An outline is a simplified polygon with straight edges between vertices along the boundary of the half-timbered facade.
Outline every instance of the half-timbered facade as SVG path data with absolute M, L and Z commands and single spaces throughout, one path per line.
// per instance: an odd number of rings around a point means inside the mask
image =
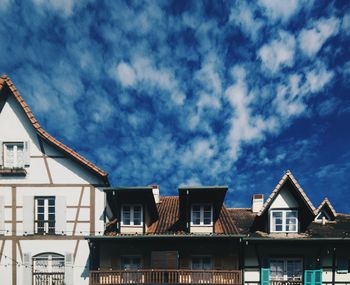
M 38 123 L 25 102 L 8 77 L 4 76 L 0 78 L 0 266 L 0 284 L 25 285 L 34 285 L 53 284 L 57 285 L 88 284 L 89 258 L 89 248 L 84 236 L 102 234 L 104 230 L 103 212 L 104 208 L 104 195 L 102 189 L 108 185 L 107 174 L 90 162 L 48 134 Z

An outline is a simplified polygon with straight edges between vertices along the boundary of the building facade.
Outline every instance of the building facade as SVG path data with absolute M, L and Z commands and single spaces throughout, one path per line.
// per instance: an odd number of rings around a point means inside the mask
M 184 187 L 179 189 L 178 196 L 160 197 L 158 187 L 105 188 L 109 223 L 103 237 L 87 237 L 93 258 L 90 273 L 90 285 L 109 284 L 231 284 L 262 285 L 331 285 L 350 284 L 349 262 L 350 258 L 350 215 L 337 213 L 328 199 L 324 200 L 319 207 L 315 208 L 290 171 L 287 171 L 265 202 L 262 194 L 254 194 L 250 208 L 227 208 L 223 203 L 228 188 L 220 186 L 206 187 Z
M 89 258 L 89 248 L 84 236 L 102 234 L 104 230 L 103 212 L 104 208 L 104 194 L 102 189 L 108 185 L 108 178 L 106 173 L 78 154 L 49 135 L 46 131 L 41 128 L 28 107 L 8 77 L 4 76 L 0 78 L 0 279 L 0 284 L 25 285 L 40 285 L 53 284 L 57 285 L 88 284 Z

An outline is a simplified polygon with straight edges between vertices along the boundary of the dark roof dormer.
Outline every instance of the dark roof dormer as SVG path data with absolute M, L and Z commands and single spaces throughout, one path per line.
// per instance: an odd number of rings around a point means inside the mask
M 178 189 L 179 193 L 179 214 L 181 223 L 183 224 L 186 230 L 195 233 L 215 233 L 215 223 L 219 218 L 223 205 L 224 200 L 228 187 L 226 186 L 194 186 L 190 187 L 181 187 Z
M 153 223 L 158 220 L 159 216 L 153 191 L 153 187 L 149 186 L 143 186 L 139 187 L 117 187 L 104 189 L 106 196 L 108 208 L 110 211 L 110 215 L 109 220 L 114 222 L 116 225 L 116 231 L 122 233 L 145 233 L 148 227 Z

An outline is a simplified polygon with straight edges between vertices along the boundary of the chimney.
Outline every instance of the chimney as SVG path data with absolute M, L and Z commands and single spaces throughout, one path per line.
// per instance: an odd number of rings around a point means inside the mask
M 252 197 L 252 212 L 254 213 L 258 213 L 261 209 L 264 203 L 264 198 L 263 194 L 254 194 Z
M 160 186 L 158 185 L 151 185 L 152 189 L 152 190 L 156 204 L 160 202 Z

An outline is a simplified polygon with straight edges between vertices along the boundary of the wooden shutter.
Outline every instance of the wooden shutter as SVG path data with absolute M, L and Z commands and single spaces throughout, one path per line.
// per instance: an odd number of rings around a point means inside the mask
M 151 254 L 151 266 L 152 268 L 161 269 L 177 269 L 178 267 L 178 252 L 176 251 L 153 251 Z
M 23 285 L 31 285 L 32 283 L 32 258 L 31 253 L 24 253 L 23 256 Z
M 73 268 L 74 264 L 73 255 L 72 253 L 66 253 L 65 256 L 65 275 L 64 277 L 65 283 L 63 284 L 68 285 L 73 285 L 74 276 L 74 272 Z
M 270 285 L 270 269 L 269 260 L 267 259 L 263 259 L 262 266 L 261 266 L 260 283 L 262 285 Z
M 5 226 L 4 219 L 5 221 L 4 215 L 5 211 L 4 206 L 4 197 L 0 196 L 0 235 L 5 234 Z
M 55 217 L 56 221 L 55 228 L 55 233 L 58 234 L 66 234 L 66 197 L 62 196 L 57 196 L 55 200 Z
M 3 141 L 0 141 L 0 166 L 4 165 L 3 164 L 3 159 L 4 155 L 3 157 L 4 148 L 3 145 Z
M 30 234 L 28 235 L 34 234 L 34 197 L 32 196 L 24 196 L 23 199 L 23 228 L 24 234 Z
M 29 167 L 30 165 L 30 146 L 29 141 L 24 141 L 24 145 L 23 154 L 24 165 L 25 167 Z
M 305 270 L 304 273 L 304 285 L 322 285 L 322 269 L 318 269 L 320 270 Z

